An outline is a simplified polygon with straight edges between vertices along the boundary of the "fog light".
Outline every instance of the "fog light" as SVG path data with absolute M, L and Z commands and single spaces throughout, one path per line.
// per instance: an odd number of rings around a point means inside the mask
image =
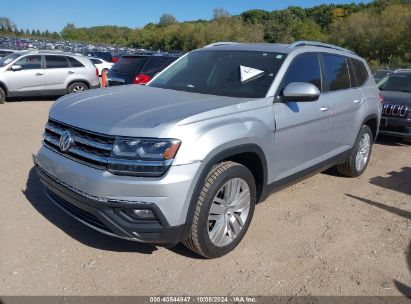
M 126 210 L 126 213 L 135 219 L 155 219 L 156 217 L 152 211 L 153 210 L 147 209 L 136 209 L 134 210 Z

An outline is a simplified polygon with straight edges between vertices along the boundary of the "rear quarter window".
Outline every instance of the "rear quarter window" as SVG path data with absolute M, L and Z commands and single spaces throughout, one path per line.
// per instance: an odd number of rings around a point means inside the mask
M 66 57 L 72 67 L 83 67 L 85 66 L 76 59 L 72 57 Z
M 368 72 L 364 64 L 364 63 L 359 60 L 354 59 L 350 58 L 350 59 L 355 76 L 357 84 L 357 86 L 362 86 L 367 81 L 368 77 L 369 77 Z

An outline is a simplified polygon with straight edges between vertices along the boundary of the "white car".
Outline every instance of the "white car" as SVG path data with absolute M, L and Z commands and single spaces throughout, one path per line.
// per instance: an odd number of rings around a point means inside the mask
M 98 70 L 99 74 L 100 77 L 105 69 L 107 73 L 115 63 L 108 62 L 100 58 L 90 57 L 89 58 L 91 61 L 95 66 Z

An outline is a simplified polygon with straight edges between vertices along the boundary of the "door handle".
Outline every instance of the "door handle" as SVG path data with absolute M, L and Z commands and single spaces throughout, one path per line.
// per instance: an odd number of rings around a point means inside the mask
M 73 74 L 76 73 L 72 71 L 68 71 L 68 74 Z
M 39 72 L 35 73 L 35 76 L 42 76 L 44 74 L 42 73 Z
M 354 100 L 353 103 L 360 103 L 360 100 L 356 99 L 358 100 Z
M 330 109 L 326 107 L 322 107 L 321 106 L 320 111 L 323 111 L 324 112 L 329 110 Z

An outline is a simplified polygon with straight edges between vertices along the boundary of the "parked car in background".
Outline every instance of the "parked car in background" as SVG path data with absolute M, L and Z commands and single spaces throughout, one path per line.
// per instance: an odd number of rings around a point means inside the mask
M 0 58 L 4 57 L 14 52 L 14 50 L 4 49 L 0 49 Z
M 376 70 L 373 75 L 375 82 L 377 83 L 382 79 L 389 73 L 393 72 L 393 70 L 383 69 L 379 69 L 381 70 Z
M 7 97 L 49 95 L 63 95 L 69 93 L 77 92 L 99 87 L 98 69 L 93 65 L 88 57 L 71 53 L 56 52 L 50 51 L 18 51 L 0 59 L 0 103 L 4 103 Z
M 112 62 L 113 58 L 111 53 L 110 52 L 96 51 L 90 51 L 92 52 L 87 52 L 87 56 L 91 57 L 98 58 L 102 59 L 108 62 Z
M 100 232 L 125 239 L 158 244 L 175 244 L 182 241 L 188 248 L 207 258 L 215 258 L 231 252 L 242 240 L 251 222 L 256 203 L 265 199 L 269 193 L 333 166 L 344 176 L 357 177 L 364 173 L 371 156 L 372 146 L 377 135 L 382 105 L 379 100 L 379 91 L 364 60 L 352 52 L 333 45 L 304 41 L 289 45 L 269 44 L 217 43 L 189 53 L 164 70 L 145 86 L 124 86 L 59 98 L 51 109 L 45 129 L 43 145 L 33 160 L 50 200 L 77 220 Z M 126 57 L 124 64 L 131 71 L 153 57 L 145 58 L 138 57 L 135 63 Z M 275 242 L 276 237 L 274 232 L 270 242 Z
M 102 75 L 103 71 L 108 72 L 114 64 L 115 63 L 105 61 L 105 60 L 99 58 L 89 57 L 91 61 L 96 67 L 98 69 L 99 75 L 100 76 Z
M 407 72 L 411 72 L 411 69 L 396 69 L 394 72 L 396 73 Z
M 397 72 L 391 73 L 382 80 L 379 84 L 379 88 L 381 92 L 381 96 L 383 99 L 383 105 L 382 116 L 380 126 L 380 134 L 383 134 L 407 139 L 411 139 L 411 72 Z
M 112 86 L 130 84 L 139 84 L 143 85 L 149 82 L 157 73 L 161 71 L 177 59 L 179 56 L 157 55 L 130 55 L 121 57 L 110 70 L 108 76 L 108 86 Z

